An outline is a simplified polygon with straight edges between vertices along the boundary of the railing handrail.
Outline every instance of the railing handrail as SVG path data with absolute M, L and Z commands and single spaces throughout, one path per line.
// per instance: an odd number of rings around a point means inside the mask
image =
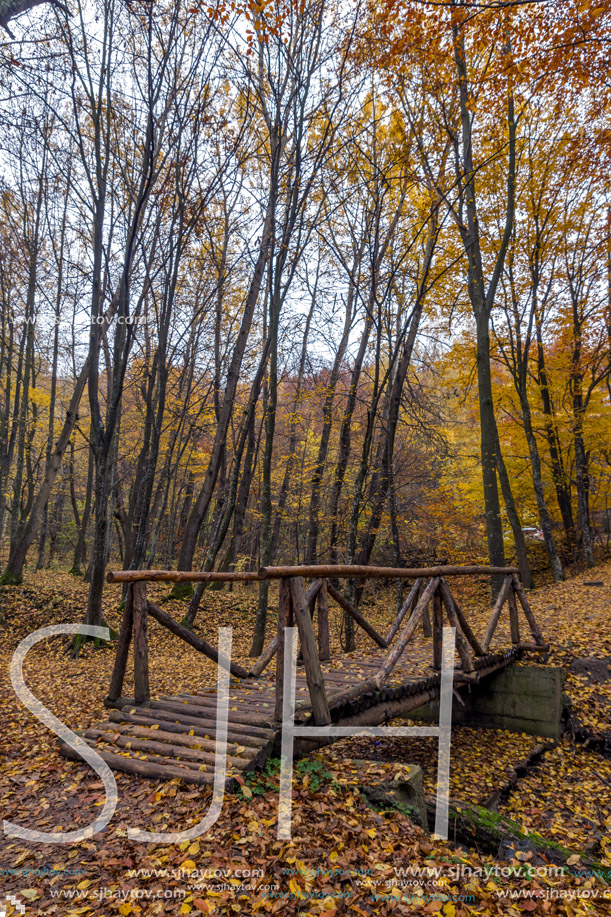
M 124 570 L 120 571 L 109 571 L 106 578 L 108 583 L 128 583 L 148 581 L 175 582 L 212 582 L 259 581 L 261 578 L 257 572 L 212 572 L 190 571 L 148 570 Z
M 309 565 L 262 567 L 258 571 L 260 579 L 274 579 L 300 576 L 304 577 L 353 578 L 403 578 L 414 579 L 422 577 L 472 575 L 486 575 L 519 573 L 519 567 L 500 567 L 481 565 L 467 565 L 463 566 L 447 565 L 419 568 L 400 568 L 377 566 L 342 564 L 330 565 Z
M 343 564 L 328 564 L 326 565 L 305 565 L 260 567 L 258 571 L 228 572 L 177 571 L 161 570 L 138 570 L 108 571 L 107 578 L 108 583 L 123 583 L 149 581 L 174 582 L 250 582 L 289 577 L 334 578 L 396 578 L 416 579 L 421 577 L 479 575 L 505 575 L 519 573 L 519 568 L 512 566 L 461 565 L 446 565 L 418 568 L 400 568 L 376 566 Z

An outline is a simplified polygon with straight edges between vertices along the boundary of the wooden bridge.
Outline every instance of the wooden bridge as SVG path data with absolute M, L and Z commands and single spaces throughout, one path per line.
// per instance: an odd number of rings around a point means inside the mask
M 254 573 L 207 573 L 160 571 L 125 571 L 109 574 L 108 582 L 128 584 L 113 674 L 105 705 L 111 709 L 108 721 L 80 734 L 113 769 L 149 778 L 169 780 L 177 777 L 194 784 L 212 784 L 214 773 L 217 699 L 215 690 L 151 698 L 149 689 L 148 616 L 217 663 L 219 654 L 208 642 L 180 625 L 147 598 L 145 582 L 199 582 L 280 580 L 277 630 L 271 642 L 249 670 L 232 661 L 227 744 L 227 784 L 231 789 L 241 772 L 262 766 L 266 759 L 279 751 L 284 686 L 283 681 L 284 629 L 297 624 L 302 665 L 297 674 L 296 723 L 313 725 L 376 726 L 439 697 L 443 620 L 455 628 L 458 663 L 454 673 L 455 685 L 478 682 L 481 678 L 514 662 L 524 651 L 548 649 L 514 567 L 448 566 L 414 569 L 345 565 L 266 567 Z M 387 633 L 383 637 L 332 583 L 356 577 L 414 580 L 411 590 Z M 453 576 L 502 576 L 502 585 L 483 637 L 477 637 L 448 585 Z M 372 648 L 330 658 L 329 597 L 368 635 Z M 131 644 L 134 652 L 134 698 L 121 695 Z M 490 650 L 504 608 L 508 608 L 509 642 Z M 521 641 L 519 608 L 531 633 L 529 641 Z M 59 750 L 67 757 L 82 760 L 73 748 L 63 744 Z M 265 673 L 273 658 L 277 657 L 274 675 Z M 413 640 L 420 628 L 428 641 Z M 304 578 L 312 581 L 307 591 Z

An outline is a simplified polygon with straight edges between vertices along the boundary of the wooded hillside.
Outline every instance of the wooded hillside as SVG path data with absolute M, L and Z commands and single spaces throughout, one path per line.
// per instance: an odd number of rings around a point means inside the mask
M 608 3 L 419 3 L 403 0 L 368 5 L 282 0 L 252 4 L 124 4 L 114 0 L 77 0 L 70 6 L 43 4 L 25 16 L 17 6 L 3 13 L 14 37 L 1 45 L 0 346 L 0 535 L 6 558 L 3 583 L 20 582 L 24 567 L 66 566 L 90 579 L 87 622 L 99 623 L 105 566 L 235 570 L 282 562 L 409 563 L 470 558 L 500 565 L 517 557 L 526 584 L 530 567 L 559 581 L 567 564 L 591 564 L 608 543 L 611 307 L 608 94 Z M 268 586 L 262 581 L 253 646 L 258 654 L 264 638 Z

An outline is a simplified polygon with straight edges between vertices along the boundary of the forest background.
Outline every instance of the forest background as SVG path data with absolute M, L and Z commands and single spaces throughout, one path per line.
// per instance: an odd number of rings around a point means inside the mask
M 32 11 L 3 0 L 0 11 L 6 37 L 0 46 L 0 301 L 0 531 L 4 584 L 19 583 L 25 568 L 66 567 L 90 582 L 86 622 L 100 624 L 105 567 L 240 570 L 276 563 L 347 562 L 412 566 L 439 561 L 517 561 L 527 586 L 536 577 L 561 580 L 568 566 L 588 566 L 609 547 L 611 470 L 611 241 L 608 2 L 417 2 L 410 0 L 345 4 L 342 0 L 142 3 L 96 0 L 46 3 Z M 261 652 L 267 619 L 268 584 L 262 581 L 251 652 Z M 204 587 L 190 597 L 186 620 L 192 625 Z

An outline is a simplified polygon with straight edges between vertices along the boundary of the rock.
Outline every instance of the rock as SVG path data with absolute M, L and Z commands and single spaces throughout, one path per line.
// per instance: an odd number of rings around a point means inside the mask
M 406 815 L 417 824 L 427 830 L 428 826 L 426 801 L 423 789 L 422 770 L 418 765 L 409 765 L 409 775 L 401 774 L 392 779 L 381 781 L 374 784 L 360 785 L 359 788 L 361 792 L 370 803 L 377 808 L 394 808 Z

